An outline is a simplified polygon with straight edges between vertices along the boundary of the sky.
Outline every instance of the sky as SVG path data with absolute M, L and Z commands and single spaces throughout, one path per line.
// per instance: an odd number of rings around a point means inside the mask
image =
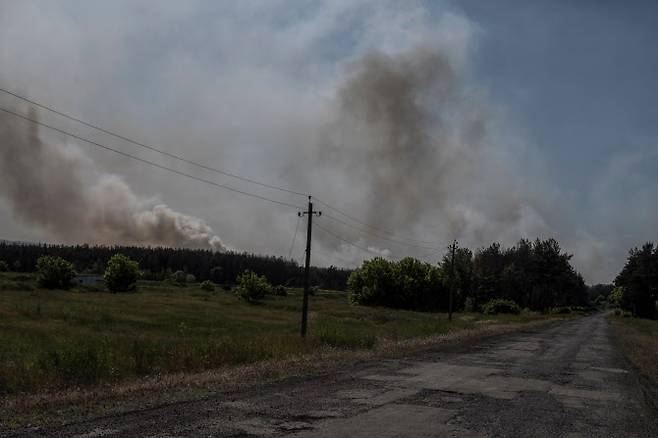
M 335 209 L 325 206 L 314 235 L 313 263 L 353 266 L 377 254 L 394 258 L 409 255 L 436 262 L 453 238 L 473 250 L 497 241 L 510 246 L 521 238 L 557 238 L 588 283 L 613 281 L 631 247 L 657 239 L 658 219 L 658 87 L 654 84 L 658 73 L 658 6 L 649 1 L 407 1 L 125 1 L 58 1 L 6 0 L 0 3 L 0 86 L 136 140 L 205 165 L 312 195 Z M 0 188 L 0 238 L 30 241 L 157 244 L 160 234 L 139 227 L 171 222 L 179 234 L 161 243 L 217 247 L 303 258 L 303 230 L 295 207 L 305 207 L 306 197 L 274 190 L 203 170 L 113 138 L 39 109 L 33 114 L 42 122 L 182 172 L 288 204 L 281 205 L 231 192 L 131 160 L 46 129 L 37 132 L 44 151 L 14 138 L 29 138 L 28 122 L 5 114 L 0 131 L 0 157 L 6 178 Z M 0 92 L 0 107 L 25 114 L 31 110 L 24 102 Z M 42 163 L 14 172 L 12 157 L 25 151 L 21 163 Z

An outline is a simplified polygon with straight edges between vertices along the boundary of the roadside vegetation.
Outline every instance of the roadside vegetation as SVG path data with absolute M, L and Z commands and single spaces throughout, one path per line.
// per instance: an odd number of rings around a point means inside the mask
M 433 336 L 495 323 L 538 321 L 564 314 L 582 314 L 596 307 L 618 309 L 619 314 L 655 315 L 656 252 L 651 245 L 631 252 L 627 265 L 613 285 L 586 286 L 555 239 L 523 241 L 508 249 L 496 244 L 473 252 L 461 247 L 432 265 L 409 257 L 395 262 L 376 257 L 352 272 L 330 268 L 315 271 L 309 335 L 305 341 L 298 337 L 301 301 L 297 266 L 280 259 L 198 251 L 132 248 L 110 255 L 108 248 L 0 245 L 0 394 L 15 395 L 116 383 L 179 372 L 192 373 L 229 366 L 288 360 L 330 349 L 369 351 L 388 343 Z M 655 334 L 644 326 L 632 326 L 636 346 Z M 455 318 L 451 324 L 446 319 L 452 290 Z M 345 291 L 334 290 L 330 285 L 340 285 Z M 75 272 L 90 273 L 79 278 Z M 639 354 L 648 350 L 634 347 Z
M 412 258 L 405 258 L 399 261 L 390 261 L 380 258 L 367 261 L 349 277 L 348 285 L 351 301 L 356 304 L 428 311 L 448 311 L 450 291 L 453 291 L 453 310 L 458 311 L 496 313 L 518 313 L 521 309 L 549 313 L 569 313 L 573 310 L 582 312 L 588 304 L 588 289 L 582 277 L 570 264 L 571 255 L 564 253 L 556 240 L 550 239 L 543 241 L 538 239 L 533 242 L 522 240 L 516 245 L 506 249 L 497 244 L 478 250 L 473 254 L 468 248 L 456 248 L 454 259 L 451 254 L 446 254 L 437 265 L 422 262 Z
M 640 248 L 634 248 L 629 251 L 629 255 L 624 267 L 612 285 L 598 285 L 591 288 L 590 297 L 593 303 L 601 309 L 612 310 L 610 317 L 614 330 L 620 344 L 627 356 L 649 380 L 653 381 L 654 387 L 658 387 L 658 249 L 652 243 L 647 243 Z
M 620 316 L 616 315 L 612 319 L 614 330 L 624 351 L 628 357 L 641 371 L 646 376 L 654 382 L 656 388 L 658 388 L 658 321 L 645 319 Z
M 236 288 L 225 285 L 210 291 L 200 283 L 180 283 L 165 281 L 138 281 L 136 291 L 114 295 L 103 285 L 76 285 L 68 290 L 39 288 L 36 274 L 16 273 L 0 273 L 0 393 L 7 395 L 25 392 L 50 391 L 181 371 L 192 372 L 266 360 L 290 358 L 328 348 L 354 350 L 375 348 L 378 343 L 441 334 L 451 331 L 504 322 L 525 322 L 541 320 L 548 317 L 533 312 L 493 316 L 474 313 L 458 315 L 450 326 L 445 314 L 350 305 L 346 292 L 317 290 L 311 304 L 309 337 L 305 343 L 298 336 L 302 292 L 295 288 L 268 288 L 266 295 L 259 298 L 256 305 L 241 298 L 241 289 L 253 283 L 260 288 L 263 279 L 250 279 Z

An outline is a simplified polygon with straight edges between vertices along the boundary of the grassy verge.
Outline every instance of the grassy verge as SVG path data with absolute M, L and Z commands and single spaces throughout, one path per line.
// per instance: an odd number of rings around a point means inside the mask
M 465 336 L 479 336 L 511 329 L 520 323 L 541 322 L 549 317 L 534 314 L 487 316 L 476 314 L 461 314 L 449 325 L 446 315 L 350 306 L 345 293 L 320 291 L 311 299 L 310 330 L 307 341 L 300 340 L 298 334 L 302 292 L 290 289 L 288 297 L 269 297 L 260 304 L 246 304 L 227 291 L 204 292 L 196 284 L 181 287 L 165 283 L 142 283 L 137 294 L 112 294 L 87 287 L 68 291 L 47 291 L 36 288 L 32 276 L 0 273 L 0 405 L 0 423 L 13 424 L 34 420 L 35 413 L 56 410 L 61 413 L 64 406 L 82 404 L 87 412 L 103 413 L 116 408 L 118 399 L 124 399 L 124 409 L 139 400 L 138 406 L 144 406 L 143 394 L 153 403 L 163 401 L 157 397 L 188 397 L 245 384 L 316 370 L 329 364 L 410 350 Z
M 645 319 L 616 317 L 612 316 L 611 320 L 616 334 L 624 351 L 632 362 L 638 367 L 643 374 L 651 380 L 658 388 L 658 321 Z

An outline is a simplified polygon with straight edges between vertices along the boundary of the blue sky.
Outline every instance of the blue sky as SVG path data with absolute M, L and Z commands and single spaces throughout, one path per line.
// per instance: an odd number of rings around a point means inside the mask
M 441 246 L 455 238 L 474 249 L 497 240 L 509 245 L 522 237 L 556 237 L 574 256 L 574 262 L 588 282 L 611 281 L 622 265 L 629 247 L 657 238 L 658 98 L 657 6 L 651 1 L 407 1 L 113 1 L 15 1 L 0 3 L 0 85 L 129 136 L 216 167 L 311 192 L 369 222 Z M 401 178 L 393 162 L 372 160 L 390 128 L 366 122 L 341 104 L 362 61 L 374 52 L 389 55 L 391 71 L 413 75 L 417 48 L 429 48 L 451 65 L 451 96 L 445 100 L 422 87 L 413 98 L 423 109 L 433 154 L 420 160 L 416 177 L 402 177 L 401 184 L 415 183 L 426 202 L 409 218 L 409 197 L 386 199 L 372 178 L 390 170 L 393 178 Z M 204 219 L 232 248 L 286 255 L 296 222 L 295 212 L 281 211 L 141 166 L 42 131 L 42 137 L 53 144 L 79 149 L 90 163 L 85 172 L 91 185 L 104 175 L 115 175 L 127 184 L 141 207 L 163 202 L 175 210 Z M 0 224 L 5 238 L 56 241 L 70 239 L 22 216 L 9 198 L 0 196 Z M 359 262 L 370 255 L 318 235 L 316 263 Z M 392 247 L 338 226 L 334 231 L 384 254 L 424 256 L 409 249 Z M 114 141 L 42 112 L 42 119 L 100 141 Z M 240 182 L 220 179 L 224 183 L 270 196 L 280 196 Z M 1 107 L 25 110 L 17 100 L 0 95 Z M 469 135 L 476 118 L 484 127 L 481 136 Z M 123 150 L 162 160 L 124 144 L 114 144 Z M 372 199 L 386 205 L 366 208 Z

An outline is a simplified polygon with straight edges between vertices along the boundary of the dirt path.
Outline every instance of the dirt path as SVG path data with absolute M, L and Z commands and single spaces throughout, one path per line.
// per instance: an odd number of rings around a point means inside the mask
M 490 339 L 462 351 L 425 353 L 404 359 L 372 362 L 327 375 L 292 379 L 244 391 L 105 418 L 51 430 L 30 430 L 19 436 L 73 436 L 234 437 L 291 435 L 297 437 L 602 437 L 658 437 L 658 413 L 654 409 L 639 378 L 615 346 L 609 325 L 602 314 L 561 323 L 548 329 L 512 333 Z

